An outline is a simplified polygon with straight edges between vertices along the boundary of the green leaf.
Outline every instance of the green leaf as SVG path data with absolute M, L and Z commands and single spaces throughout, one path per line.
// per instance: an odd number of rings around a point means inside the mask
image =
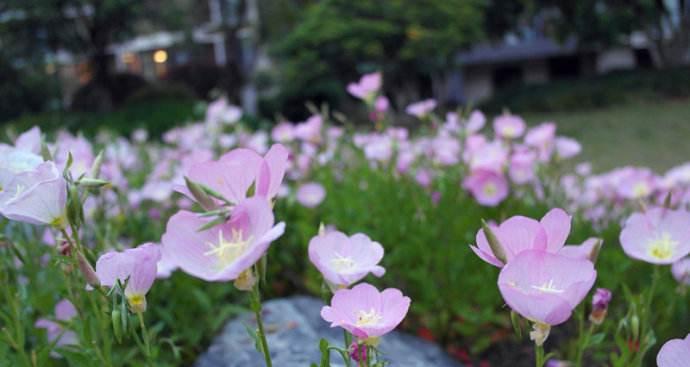
M 605 337 L 605 333 L 601 332 L 603 333 L 598 333 L 594 335 L 590 338 L 590 345 L 597 345 L 601 343 L 604 339 Z

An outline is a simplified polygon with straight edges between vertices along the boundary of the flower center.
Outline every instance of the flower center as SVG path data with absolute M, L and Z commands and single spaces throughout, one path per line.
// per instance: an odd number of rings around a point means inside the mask
M 366 327 L 378 325 L 382 321 L 382 316 L 372 308 L 368 312 L 363 310 L 358 311 L 357 318 L 356 327 Z
M 495 184 L 493 183 L 488 183 L 484 186 L 483 190 L 485 195 L 489 196 L 493 196 L 496 194 L 497 190 L 497 188 Z
M 651 241 L 649 245 L 649 252 L 650 256 L 660 260 L 667 260 L 673 256 L 675 247 L 678 245 L 678 242 L 673 239 L 669 233 L 665 232 L 655 239 Z
M 633 195 L 637 198 L 646 197 L 649 193 L 649 187 L 643 182 L 638 182 L 633 188 Z
M 338 272 L 345 272 L 351 270 L 355 265 L 354 260 L 349 257 L 340 255 L 336 253 L 334 258 L 330 261 L 332 268 Z
M 243 254 L 252 240 L 251 235 L 248 239 L 243 239 L 241 230 L 232 229 L 230 240 L 227 240 L 223 235 L 222 229 L 218 234 L 218 243 L 216 244 L 209 242 L 207 244 L 211 249 L 203 254 L 206 256 L 215 256 L 218 261 L 218 267 L 222 268 L 230 264 Z
M 565 292 L 564 291 L 564 290 L 556 288 L 553 279 L 552 279 L 539 286 L 531 285 L 532 288 L 544 293 L 556 293 L 556 294 Z

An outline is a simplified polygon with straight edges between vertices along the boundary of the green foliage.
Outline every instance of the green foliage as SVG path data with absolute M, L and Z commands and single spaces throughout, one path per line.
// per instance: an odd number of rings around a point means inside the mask
M 316 102 L 326 100 L 336 105 L 344 95 L 342 87 L 346 82 L 354 80 L 362 73 L 382 69 L 394 87 L 403 80 L 412 81 L 417 76 L 428 76 L 432 73 L 447 69 L 455 52 L 459 49 L 481 38 L 483 17 L 481 1 L 444 0 L 424 1 L 363 1 L 329 0 L 312 3 L 304 9 L 302 19 L 290 33 L 276 41 L 274 49 L 278 57 L 285 60 L 281 70 L 282 99 L 289 102 L 317 97 Z
M 142 95 L 134 94 L 132 102 L 126 104 L 121 108 L 108 113 L 102 112 L 75 112 L 71 113 L 51 112 L 22 116 L 16 120 L 8 121 L 5 125 L 15 131 L 24 131 L 34 126 L 38 126 L 45 131 L 55 131 L 59 129 L 67 129 L 74 132 L 81 131 L 87 135 L 92 136 L 104 129 L 120 135 L 128 135 L 137 128 L 146 128 L 152 136 L 159 136 L 164 132 L 174 127 L 184 123 L 198 116 L 197 101 L 187 98 L 180 98 L 172 93 L 173 98 L 157 98 L 161 95 L 156 95 L 154 99 L 149 99 L 144 93 L 148 94 L 147 90 L 141 90 Z
M 690 96 L 690 68 L 677 68 L 673 69 L 638 71 L 620 71 L 601 76 L 588 77 L 575 80 L 556 81 L 547 84 L 518 86 L 498 93 L 480 106 L 483 110 L 497 112 L 505 108 L 521 113 L 526 112 L 540 112 L 573 111 L 606 107 L 640 101 L 657 101 Z

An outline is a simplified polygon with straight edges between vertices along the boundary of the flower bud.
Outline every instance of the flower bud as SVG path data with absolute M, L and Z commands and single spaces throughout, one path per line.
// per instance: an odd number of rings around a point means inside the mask
M 367 347 L 364 345 L 354 342 L 350 345 L 349 349 L 349 353 L 351 358 L 356 362 L 365 362 L 367 359 Z
M 606 316 L 608 307 L 612 297 L 612 294 L 610 290 L 603 288 L 598 288 L 592 298 L 592 310 L 589 317 L 589 320 L 596 325 L 600 325 L 604 320 Z
M 78 253 L 78 263 L 80 271 L 84 277 L 87 283 L 88 284 L 94 287 L 100 286 L 100 282 L 98 277 L 93 267 L 83 255 L 82 253 Z
M 118 342 L 121 342 L 122 338 L 122 327 L 121 314 L 119 310 L 116 309 L 111 312 L 111 321 L 113 329 L 113 332 Z
M 630 324 L 630 328 L 631 326 L 633 340 L 637 341 L 639 338 L 640 323 L 639 318 L 636 314 L 631 317 Z

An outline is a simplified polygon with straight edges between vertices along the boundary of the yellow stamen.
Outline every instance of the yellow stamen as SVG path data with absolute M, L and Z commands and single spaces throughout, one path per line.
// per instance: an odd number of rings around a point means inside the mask
M 375 326 L 379 324 L 382 320 L 382 316 L 372 308 L 368 312 L 363 310 L 358 311 L 357 318 L 356 327 L 364 327 Z
M 664 232 L 657 238 L 653 240 L 649 243 L 649 255 L 654 258 L 661 260 L 667 260 L 671 258 L 674 254 L 675 247 L 679 244 L 671 237 L 669 233 Z
M 228 265 L 242 255 L 252 241 L 252 237 L 251 236 L 243 240 L 242 231 L 233 229 L 232 229 L 230 241 L 226 240 L 222 231 L 219 231 L 218 236 L 218 243 L 216 244 L 209 242 L 207 244 L 211 249 L 203 254 L 206 256 L 215 256 L 218 260 L 218 267 L 222 268 Z

